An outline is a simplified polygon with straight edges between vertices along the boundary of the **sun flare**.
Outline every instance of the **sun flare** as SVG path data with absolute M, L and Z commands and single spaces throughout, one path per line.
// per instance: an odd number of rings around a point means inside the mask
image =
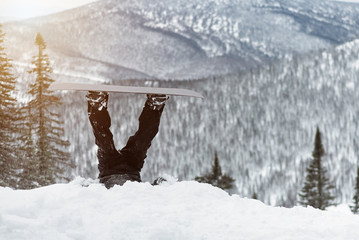
M 59 1 L 51 0 L 0 0 L 0 17 L 8 17 L 22 19 L 45 15 L 61 11 L 72 8 L 92 2 L 96 0 L 63 0 Z

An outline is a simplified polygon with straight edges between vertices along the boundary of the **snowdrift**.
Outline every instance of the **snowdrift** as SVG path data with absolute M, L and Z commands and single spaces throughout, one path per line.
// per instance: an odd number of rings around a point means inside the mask
M 152 186 L 148 183 L 126 183 L 123 187 L 117 186 L 109 190 L 96 181 L 78 178 L 68 184 L 57 184 L 32 190 L 14 190 L 7 188 L 0 188 L 0 239 L 141 239 L 185 240 L 192 239 L 236 239 L 256 239 L 260 240 L 267 239 L 298 239 L 314 240 L 323 239 L 328 240 L 333 239 L 357 240 L 359 235 L 359 216 L 351 214 L 347 207 L 341 207 L 333 208 L 328 211 L 322 211 L 311 208 L 296 207 L 291 209 L 267 206 L 260 201 L 242 198 L 237 195 L 230 196 L 225 192 L 209 185 L 195 182 L 180 182 L 170 181 L 158 186 Z

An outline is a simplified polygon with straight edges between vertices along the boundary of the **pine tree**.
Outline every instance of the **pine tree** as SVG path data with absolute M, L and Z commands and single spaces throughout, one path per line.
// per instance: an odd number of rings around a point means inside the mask
M 17 188 L 26 189 L 31 189 L 37 187 L 39 187 L 38 180 L 36 173 L 38 168 L 38 163 L 36 157 L 35 151 L 36 147 L 33 138 L 33 132 L 32 125 L 33 127 L 31 109 L 29 104 L 22 107 L 19 112 L 19 122 L 22 126 L 22 130 L 20 131 L 19 142 L 18 157 L 20 160 L 21 164 L 19 167 L 22 171 L 19 172 Z
M 220 188 L 224 190 L 231 189 L 233 186 L 234 179 L 227 175 L 222 175 L 222 171 L 220 166 L 219 164 L 218 155 L 216 151 L 215 152 L 214 164 L 212 167 L 212 171 L 200 177 L 195 177 L 195 180 L 202 183 L 208 183 L 212 185 Z
M 353 198 L 354 205 L 350 206 L 352 212 L 355 214 L 359 213 L 359 168 L 358 166 L 357 173 L 355 189 L 355 194 Z
M 48 90 L 49 85 L 54 81 L 50 75 L 52 72 L 48 56 L 43 52 L 46 48 L 46 44 L 40 33 L 38 33 L 35 42 L 38 48 L 38 55 L 34 57 L 33 63 L 35 67 L 28 73 L 36 75 L 35 83 L 30 85 L 30 89 L 28 93 L 34 97 L 29 103 L 31 123 L 32 123 L 31 130 L 33 132 L 35 141 L 34 145 L 36 149 L 34 159 L 35 165 L 35 175 L 39 186 L 42 186 L 52 184 L 59 178 L 64 178 L 63 175 L 66 167 L 72 167 L 70 160 L 70 154 L 64 151 L 63 149 L 69 146 L 69 142 L 62 140 L 64 130 L 62 127 L 63 123 L 60 119 L 60 115 L 51 111 L 56 106 L 60 105 L 60 100 L 58 97 L 54 96 L 52 92 Z
M 16 157 L 14 149 L 15 147 L 16 139 L 14 136 L 17 130 L 14 124 L 17 115 L 16 107 L 17 103 L 16 99 L 12 95 L 12 93 L 15 89 L 16 79 L 12 73 L 13 65 L 12 67 L 11 60 L 6 55 L 4 46 L 3 46 L 5 34 L 1 31 L 1 24 L 0 26 L 0 95 L 0 164 L 0 186 L 7 186 L 14 187 L 15 181 L 15 173 L 14 168 Z
M 330 191 L 335 187 L 329 183 L 329 180 L 326 176 L 327 172 L 326 168 L 322 166 L 322 158 L 325 154 L 324 148 L 322 144 L 321 138 L 321 134 L 319 128 L 317 128 L 315 139 L 314 148 L 312 155 L 313 159 L 310 165 L 307 169 L 307 173 L 306 180 L 304 186 L 299 194 L 300 199 L 299 203 L 304 206 L 311 206 L 323 210 L 329 206 L 334 205 L 333 201 L 334 197 L 332 196 Z

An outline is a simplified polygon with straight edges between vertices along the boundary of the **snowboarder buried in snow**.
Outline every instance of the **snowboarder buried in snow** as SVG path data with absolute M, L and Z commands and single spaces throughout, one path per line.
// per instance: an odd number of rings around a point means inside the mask
M 151 141 L 156 135 L 158 131 L 161 116 L 168 96 L 164 95 L 147 95 L 147 99 L 144 106 L 141 114 L 139 118 L 139 127 L 135 135 L 130 137 L 125 147 L 118 151 L 114 145 L 113 136 L 110 130 L 111 120 L 107 110 L 108 96 L 108 92 L 89 92 L 86 96 L 88 103 L 88 114 L 95 138 L 95 142 L 98 147 L 98 152 L 97 154 L 99 163 L 98 165 L 100 182 L 104 184 L 108 189 L 116 185 L 122 185 L 127 181 L 141 181 L 140 172 L 143 166 L 147 151 L 151 145 Z

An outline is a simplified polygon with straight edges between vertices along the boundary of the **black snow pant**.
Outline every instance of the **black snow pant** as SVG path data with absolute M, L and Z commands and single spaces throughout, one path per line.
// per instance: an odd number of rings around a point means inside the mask
M 117 184 L 121 185 L 128 180 L 141 182 L 140 172 L 144 164 L 144 161 L 147 156 L 147 151 L 151 145 L 151 141 L 156 135 L 158 131 L 163 108 L 160 110 L 152 110 L 146 103 L 139 118 L 139 127 L 135 135 L 130 137 L 125 147 L 120 150 L 116 150 L 113 139 L 113 135 L 110 130 L 111 120 L 107 108 L 97 109 L 88 104 L 88 113 L 90 122 L 92 126 L 95 137 L 95 142 L 98 147 L 98 151 L 97 155 L 99 163 L 98 164 L 100 182 L 105 184 L 106 188 L 110 188 Z

